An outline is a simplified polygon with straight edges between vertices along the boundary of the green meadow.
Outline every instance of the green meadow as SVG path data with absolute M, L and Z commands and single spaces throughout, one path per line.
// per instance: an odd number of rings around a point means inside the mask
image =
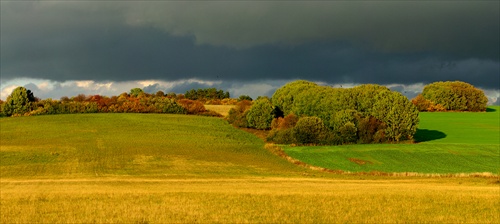
M 277 157 L 269 151 L 263 149 L 264 143 L 255 136 L 234 128 L 220 118 L 179 115 L 145 114 L 72 114 L 66 115 L 10 118 L 1 119 L 1 166 L 2 178 L 16 177 L 31 178 L 71 178 L 113 176 L 162 177 L 202 177 L 263 176 L 275 174 L 285 175 L 289 173 L 300 172 L 300 169 Z
M 262 139 L 233 127 L 221 118 L 180 115 L 150 114 L 74 114 L 66 115 L 0 118 L 0 223 L 347 223 L 389 223 L 402 222 L 493 223 L 500 219 L 500 191 L 498 178 L 490 176 L 433 178 L 424 176 L 398 177 L 363 175 L 341 175 L 313 170 L 298 166 L 267 150 Z M 499 168 L 488 156 L 498 161 L 498 145 L 486 139 L 480 143 L 447 143 L 446 139 L 454 136 L 449 131 L 428 125 L 424 128 L 447 133 L 446 137 L 422 136 L 427 140 L 415 145 L 384 145 L 328 147 L 309 148 L 305 147 L 286 148 L 287 154 L 301 148 L 318 158 L 330 158 L 332 150 L 345 149 L 345 153 L 358 150 L 359 155 L 349 155 L 363 160 L 385 162 L 383 166 L 401 172 L 411 163 L 421 168 L 420 172 L 492 172 Z M 440 159 L 444 151 L 460 155 L 462 167 L 443 164 L 443 171 L 435 169 L 437 163 L 428 158 Z M 328 165 L 331 160 L 344 161 L 333 157 L 323 164 Z M 456 161 L 454 157 L 445 159 L 446 163 Z M 359 165 L 347 160 L 350 165 Z M 492 123 L 485 119 L 486 124 Z
M 298 147 L 284 147 L 285 152 L 290 156 L 301 161 L 312 165 L 335 170 L 342 170 L 356 172 L 378 171 L 386 172 L 448 173 L 479 173 L 486 172 L 494 174 L 500 174 L 500 107 L 490 107 L 487 112 L 478 113 L 466 112 L 434 112 L 420 113 L 420 123 L 419 128 L 415 136 L 416 144 L 380 144 L 358 145 Z

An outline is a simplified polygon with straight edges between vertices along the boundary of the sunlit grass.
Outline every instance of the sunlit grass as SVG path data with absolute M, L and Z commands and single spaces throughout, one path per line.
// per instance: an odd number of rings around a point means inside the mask
M 0 170 L 3 177 L 44 178 L 74 178 L 94 176 L 162 176 L 220 177 L 256 175 L 269 175 L 302 172 L 302 170 L 277 157 L 263 148 L 264 143 L 255 136 L 234 128 L 221 119 L 217 118 L 181 115 L 141 114 L 76 114 L 67 115 L 9 118 L 0 119 L 1 131 Z
M 496 175 L 500 174 L 500 112 L 499 107 L 490 107 L 488 112 L 455 112 L 421 113 L 419 130 L 416 136 L 418 144 L 380 144 L 358 145 L 328 146 L 282 147 L 288 155 L 305 163 L 330 169 L 357 172 L 379 171 L 386 172 L 450 173 L 467 173 L 488 172 Z
M 196 116 L 149 114 L 77 114 L 71 115 L 6 118 L 0 119 L 0 223 L 279 223 L 388 223 L 401 222 L 492 223 L 500 219 L 500 191 L 498 178 L 437 178 L 336 175 L 299 167 L 272 153 L 264 148 L 264 142 L 256 136 L 234 128 L 222 119 Z M 469 154 L 480 154 L 483 150 L 475 148 Z M 421 145 L 433 146 L 429 142 Z
M 498 185 L 479 179 L 462 179 L 435 180 L 431 179 L 387 180 L 344 180 L 288 178 L 187 180 L 129 179 L 95 179 L 63 181 L 41 181 L 25 182 L 5 181 L 1 183 L 2 209 L 0 222 L 5 223 L 23 223 L 32 222 L 55 223 L 59 222 L 68 223 L 170 223 L 174 222 L 193 223 L 221 222 L 226 223 L 275 223 L 279 222 L 296 223 L 318 223 L 361 222 L 378 223 L 411 222 L 482 223 L 493 223 L 499 219 L 500 198 Z

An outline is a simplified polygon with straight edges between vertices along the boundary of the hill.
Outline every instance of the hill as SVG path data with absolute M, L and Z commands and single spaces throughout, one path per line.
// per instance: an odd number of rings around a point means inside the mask
M 0 119 L 0 223 L 276 223 L 280 222 L 301 223 L 327 223 L 350 222 L 358 223 L 435 222 L 470 223 L 492 223 L 499 219 L 499 195 L 498 180 L 494 178 L 448 178 L 396 177 L 335 175 L 306 170 L 284 160 L 265 150 L 263 141 L 253 135 L 234 128 L 221 119 L 196 116 L 152 114 L 74 114 L 68 115 L 4 118 Z
M 331 169 L 358 172 L 378 171 L 387 172 L 449 173 L 465 173 L 488 172 L 496 174 L 500 173 L 500 125 L 500 114 L 499 107 L 490 107 L 488 112 L 475 113 L 465 112 L 446 112 L 420 113 L 420 125 L 415 136 L 418 144 L 382 144 L 360 145 L 299 147 L 284 147 L 285 152 L 292 157 L 309 164 Z
M 288 175 L 302 170 L 275 155 L 263 148 L 264 143 L 254 135 L 235 129 L 222 119 L 207 117 L 180 115 L 148 114 L 72 114 L 67 115 L 24 117 L 0 119 L 1 171 L 3 178 L 13 177 L 34 178 L 70 178 L 96 176 L 157 176 L 166 177 L 193 176 L 212 177 L 221 176 L 228 177 L 279 175 Z

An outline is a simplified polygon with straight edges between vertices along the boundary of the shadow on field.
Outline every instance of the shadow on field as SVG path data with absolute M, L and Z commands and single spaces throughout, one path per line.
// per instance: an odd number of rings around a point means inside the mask
M 486 112 L 495 112 L 496 110 L 496 109 L 489 107 L 487 109 L 486 107 Z
M 417 129 L 416 134 L 415 132 L 414 138 L 417 143 L 435 140 L 445 138 L 447 135 L 443 132 L 435 130 L 421 129 Z

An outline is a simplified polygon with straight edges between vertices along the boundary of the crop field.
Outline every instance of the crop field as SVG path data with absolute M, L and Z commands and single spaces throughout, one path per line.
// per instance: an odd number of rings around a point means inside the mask
M 309 164 L 336 170 L 343 170 L 355 172 L 365 171 L 398 172 L 439 173 L 479 173 L 486 172 L 499 175 L 500 171 L 500 112 L 499 107 L 490 107 L 487 112 L 480 113 L 460 112 L 446 112 L 420 113 L 420 126 L 415 137 L 417 144 L 383 144 L 353 145 L 318 147 L 285 147 L 285 152 L 292 157 Z
M 0 223 L 222 223 L 274 223 L 278 222 L 311 223 L 366 222 L 371 223 L 410 222 L 491 223 L 500 219 L 500 191 L 498 177 L 457 177 L 441 178 L 415 177 L 392 177 L 361 175 L 339 175 L 316 171 L 297 166 L 265 149 L 262 140 L 251 134 L 234 128 L 219 118 L 179 115 L 149 114 L 75 114 L 68 115 L 4 118 L 0 119 L 0 207 Z M 490 142 L 474 145 L 474 152 L 464 153 L 464 157 L 483 151 L 475 145 L 490 147 Z M 417 145 L 439 146 L 453 144 L 445 142 L 432 144 L 432 139 Z M 431 130 L 446 130 L 427 127 Z
M 213 111 L 218 113 L 225 117 L 226 116 L 229 114 L 230 109 L 234 108 L 236 106 L 234 105 L 204 105 L 207 110 Z

